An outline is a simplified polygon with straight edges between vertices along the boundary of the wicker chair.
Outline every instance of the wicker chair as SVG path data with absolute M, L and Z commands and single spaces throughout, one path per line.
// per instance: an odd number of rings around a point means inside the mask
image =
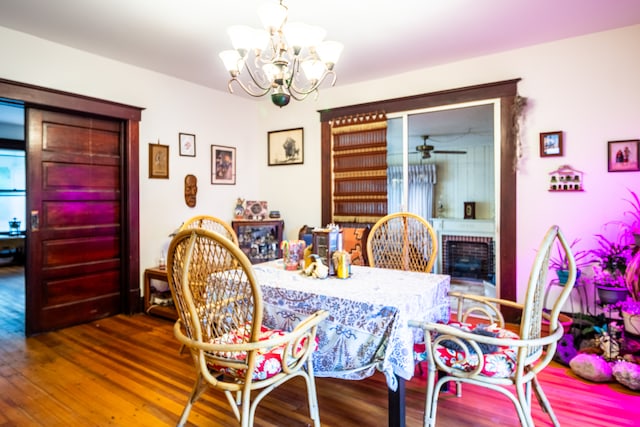
M 554 355 L 558 342 L 565 332 L 558 321 L 560 310 L 568 298 L 575 283 L 576 271 L 575 259 L 563 234 L 557 226 L 552 226 L 546 234 L 540 246 L 531 271 L 524 302 L 520 303 L 494 298 L 450 293 L 459 299 L 458 308 L 459 322 L 451 322 L 447 325 L 411 321 L 409 325 L 424 328 L 427 344 L 428 374 L 424 426 L 435 426 L 437 405 L 441 387 L 450 381 L 474 384 L 498 391 L 508 397 L 515 406 L 521 425 L 533 427 L 534 423 L 531 414 L 531 393 L 533 388 L 543 410 L 549 414 L 554 426 L 560 425 L 537 379 L 537 374 L 549 364 Z M 556 238 L 567 255 L 569 263 L 569 278 L 561 294 L 556 301 L 550 313 L 543 312 L 543 295 L 551 250 Z M 510 307 L 521 311 L 521 322 L 518 333 L 507 330 L 499 306 Z M 466 323 L 470 315 L 485 317 L 490 325 L 479 323 L 474 324 Z M 541 333 L 544 318 L 549 322 L 549 334 L 545 335 Z M 462 312 L 462 304 L 465 299 L 472 301 L 474 305 Z
M 216 217 L 205 215 L 198 215 L 200 216 L 195 216 L 184 222 L 180 228 L 179 231 L 187 229 L 200 228 L 217 232 L 228 238 L 238 245 L 238 238 L 233 228 L 226 222 Z
M 432 227 L 425 219 L 415 214 L 402 212 L 387 215 L 376 222 L 369 232 L 367 243 L 367 252 L 369 265 L 373 267 L 412 271 L 430 272 L 435 262 L 437 251 L 437 237 Z
M 186 423 L 192 406 L 208 387 L 223 391 L 240 426 L 245 427 L 253 425 L 257 405 L 274 388 L 295 377 L 303 377 L 306 383 L 310 417 L 316 427 L 320 426 L 319 413 L 311 357 L 317 345 L 316 332 L 318 324 L 328 316 L 327 311 L 318 311 L 303 319 L 291 332 L 269 329 L 262 324 L 263 312 L 262 294 L 249 260 L 237 245 L 216 232 L 195 228 L 180 231 L 171 241 L 168 259 L 168 281 L 180 317 L 174 325 L 174 336 L 192 353 L 197 375 L 195 385 L 178 423 L 180 427 Z M 228 269 L 230 257 L 236 267 Z

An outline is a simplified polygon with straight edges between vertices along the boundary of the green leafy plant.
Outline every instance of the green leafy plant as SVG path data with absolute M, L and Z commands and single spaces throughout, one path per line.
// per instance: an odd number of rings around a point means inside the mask
M 631 221 L 628 226 L 631 232 L 636 234 L 640 233 L 640 198 L 633 190 L 627 189 L 632 197 L 628 199 L 624 199 L 632 208 L 624 212 L 623 215 L 631 218 Z
M 631 256 L 631 249 L 630 245 L 625 243 L 621 237 L 616 241 L 610 240 L 601 234 L 595 235 L 598 247 L 590 251 L 594 259 L 603 270 L 613 273 L 617 271 L 624 275 L 626 271 L 627 264 Z
M 556 246 L 555 251 L 550 258 L 549 263 L 549 267 L 557 271 L 560 270 L 568 270 L 568 258 L 562 246 L 559 242 L 556 242 Z M 575 250 L 574 248 L 580 240 L 580 238 L 576 239 L 569 245 L 572 253 L 573 253 L 576 264 L 576 268 L 579 269 L 591 263 L 592 262 L 591 251 L 583 250 Z
M 623 212 L 623 216 L 628 220 L 613 221 L 609 224 L 618 225 L 622 234 L 629 242 L 633 242 L 635 239 L 634 235 L 640 235 L 640 196 L 631 189 L 627 188 L 630 196 L 631 197 L 622 199 L 629 205 L 629 209 Z
M 596 264 L 593 267 L 594 274 L 592 279 L 595 284 L 601 286 L 622 288 L 626 287 L 624 276 L 626 271 L 627 265 L 631 257 L 631 247 L 620 238 L 616 241 L 610 240 L 601 234 L 595 235 L 598 245 L 598 247 L 590 251 Z
M 619 308 L 623 311 L 628 313 L 632 315 L 640 315 L 640 302 L 635 300 L 631 298 L 629 298 L 619 304 Z
M 630 260 L 627 265 L 625 276 L 625 282 L 630 295 L 632 300 L 634 300 L 640 306 L 640 249 L 636 248 L 637 252 Z M 639 312 L 633 314 L 640 314 L 640 309 Z

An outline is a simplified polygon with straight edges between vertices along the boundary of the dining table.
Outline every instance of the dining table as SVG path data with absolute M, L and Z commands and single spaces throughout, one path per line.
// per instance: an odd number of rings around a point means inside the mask
M 254 265 L 254 273 L 262 291 L 264 309 L 263 322 L 266 326 L 288 330 L 292 329 L 297 323 L 315 311 L 322 309 L 330 312 L 329 317 L 317 327 L 318 347 L 312 358 L 314 373 L 317 377 L 327 377 L 351 380 L 364 379 L 379 371 L 385 375 L 389 396 L 389 427 L 405 427 L 405 382 L 411 379 L 415 372 L 414 343 L 422 340 L 422 331 L 408 326 L 409 320 L 435 322 L 448 320 L 450 313 L 448 293 L 450 285 L 450 276 L 446 275 L 386 269 L 352 265 L 349 277 L 342 279 L 333 276 L 323 279 L 306 276 L 300 271 L 286 270 L 282 259 Z

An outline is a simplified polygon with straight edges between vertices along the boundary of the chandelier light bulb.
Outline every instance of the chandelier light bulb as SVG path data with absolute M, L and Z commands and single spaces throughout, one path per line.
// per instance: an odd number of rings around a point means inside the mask
M 324 41 L 316 47 L 317 54 L 323 62 L 327 64 L 331 64 L 331 67 L 327 66 L 330 70 L 336 64 L 342 52 L 344 47 L 341 43 L 333 41 Z
M 302 62 L 301 67 L 306 77 L 311 81 L 315 81 L 319 80 L 322 76 L 326 69 L 325 64 L 318 60 L 309 60 Z
M 231 74 L 232 76 L 239 74 L 243 67 L 244 63 L 238 51 L 234 50 L 227 50 L 220 53 L 219 56 L 222 60 L 225 67 Z
M 231 39 L 232 44 L 233 48 L 237 50 L 243 58 L 247 52 L 254 48 L 255 36 L 255 30 L 250 27 L 242 25 L 236 25 L 231 27 L 227 31 Z

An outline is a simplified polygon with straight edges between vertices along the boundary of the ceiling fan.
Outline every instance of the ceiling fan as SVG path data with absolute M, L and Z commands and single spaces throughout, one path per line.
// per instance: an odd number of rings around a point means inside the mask
M 416 150 L 422 154 L 422 159 L 427 159 L 431 157 L 431 153 L 448 154 L 466 154 L 466 151 L 458 150 L 436 150 L 434 146 L 426 143 L 429 138 L 429 135 L 423 135 L 423 144 L 416 146 Z

